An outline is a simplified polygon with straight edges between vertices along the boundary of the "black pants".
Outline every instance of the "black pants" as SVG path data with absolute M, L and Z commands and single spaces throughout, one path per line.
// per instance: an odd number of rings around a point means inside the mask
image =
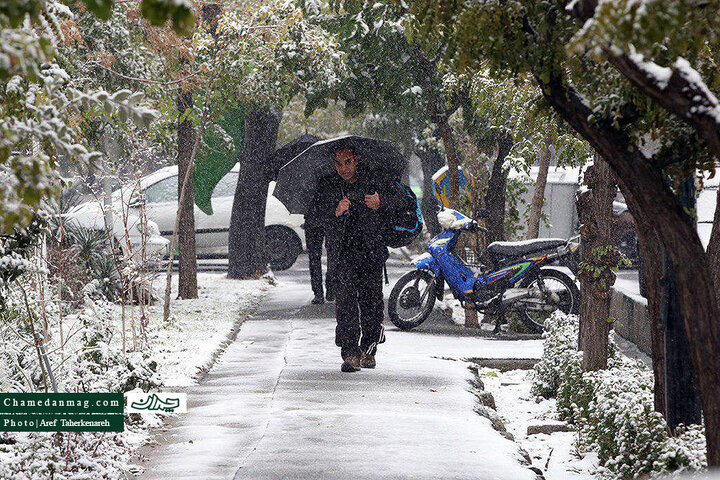
M 379 261 L 368 261 L 368 256 L 357 253 L 342 254 L 338 262 L 336 273 L 336 345 L 340 347 L 342 359 L 348 356 L 358 356 L 363 352 L 374 356 L 378 344 L 385 341 L 384 330 L 382 324 L 384 315 L 383 288 L 383 263 Z
M 325 285 L 328 295 L 334 295 L 334 283 L 333 279 L 335 272 L 335 261 L 334 243 L 327 237 L 323 227 L 310 226 L 306 226 L 305 231 L 306 244 L 308 251 L 310 276 L 311 278 L 311 287 L 315 296 L 324 297 L 323 290 L 322 267 L 321 261 L 323 241 L 325 240 L 325 245 L 327 252 L 327 269 L 325 281 Z

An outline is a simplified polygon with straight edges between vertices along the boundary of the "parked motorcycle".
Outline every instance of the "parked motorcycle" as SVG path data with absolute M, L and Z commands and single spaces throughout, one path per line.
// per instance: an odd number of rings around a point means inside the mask
M 403 275 L 394 286 L 389 297 L 388 310 L 391 321 L 401 330 L 410 330 L 422 324 L 432 311 L 435 301 L 443 299 L 446 282 L 455 297 L 466 307 L 474 308 L 483 313 L 499 315 L 503 318 L 506 313 L 515 312 L 526 326 L 533 332 L 541 332 L 544 327 L 544 320 L 554 311 L 558 309 L 566 313 L 577 313 L 579 306 L 579 291 L 573 279 L 561 270 L 550 265 L 559 263 L 575 270 L 575 255 L 580 245 L 570 240 L 556 239 L 541 239 L 513 242 L 493 242 L 486 249 L 491 265 L 467 265 L 453 250 L 463 231 L 487 231 L 475 221 L 459 212 L 451 209 L 445 209 L 438 215 L 443 231 L 432 239 L 428 245 L 428 253 L 423 254 L 414 261 L 416 269 Z

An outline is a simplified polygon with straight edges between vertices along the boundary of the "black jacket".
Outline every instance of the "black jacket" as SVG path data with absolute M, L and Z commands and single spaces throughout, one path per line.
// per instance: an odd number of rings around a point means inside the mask
M 388 209 L 396 208 L 400 199 L 390 175 L 383 172 L 365 171 L 358 167 L 358 177 L 355 183 L 349 184 L 336 174 L 324 178 L 319 184 L 309 212 L 313 218 L 321 219 L 333 234 L 333 238 L 337 241 L 341 257 L 346 257 L 350 254 L 356 257 L 360 256 L 370 261 L 384 261 L 388 258 L 387 248 L 384 242 L 383 231 L 387 226 L 383 216 Z M 349 198 L 351 203 L 349 210 L 342 217 L 335 217 L 336 207 L 343 197 Z M 364 196 L 379 193 L 380 207 L 376 211 L 366 206 Z

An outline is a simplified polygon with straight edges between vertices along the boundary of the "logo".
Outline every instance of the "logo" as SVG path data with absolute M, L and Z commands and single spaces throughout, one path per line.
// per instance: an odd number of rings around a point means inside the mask
M 155 392 L 149 393 L 132 391 L 126 393 L 127 403 L 125 410 L 126 413 L 142 413 L 153 412 L 184 413 L 187 411 L 187 398 L 186 393 L 160 392 Z
M 123 397 L 121 393 L 0 393 L 0 431 L 11 432 L 43 431 L 48 432 L 74 432 L 89 431 L 120 432 L 124 430 L 123 411 Z

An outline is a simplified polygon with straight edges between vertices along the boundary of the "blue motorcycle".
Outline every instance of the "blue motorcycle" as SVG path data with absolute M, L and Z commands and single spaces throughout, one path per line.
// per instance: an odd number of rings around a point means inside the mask
M 428 245 L 428 252 L 413 261 L 417 269 L 403 275 L 394 286 L 389 297 L 388 310 L 391 321 L 401 330 L 408 330 L 418 327 L 426 320 L 433 308 L 435 300 L 443 300 L 446 282 L 455 297 L 467 308 L 473 308 L 480 312 L 498 315 L 503 319 L 508 312 L 516 313 L 525 325 L 533 332 L 541 332 L 544 327 L 544 320 L 554 311 L 558 309 L 566 313 L 577 313 L 579 305 L 579 291 L 573 279 L 558 268 L 548 267 L 553 264 L 562 264 L 574 271 L 576 266 L 576 256 L 579 245 L 570 240 L 554 239 L 542 239 L 514 242 L 495 242 L 489 245 L 486 250 L 490 265 L 469 265 L 454 253 L 454 248 L 463 231 L 473 232 L 487 231 L 475 221 L 455 210 L 445 209 L 438 215 L 443 231 L 432 239 Z

